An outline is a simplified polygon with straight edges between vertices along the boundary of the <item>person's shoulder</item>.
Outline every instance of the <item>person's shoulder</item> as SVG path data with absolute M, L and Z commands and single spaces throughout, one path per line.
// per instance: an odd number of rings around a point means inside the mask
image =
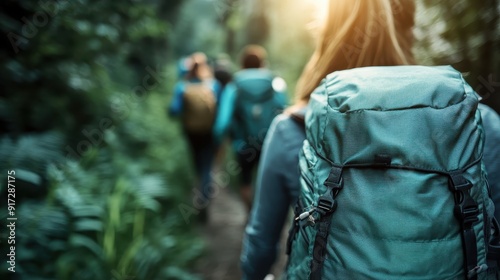
M 246 69 L 242 69 L 236 72 L 233 76 L 234 80 L 241 80 L 248 79 L 259 78 L 261 79 L 266 77 L 267 78 L 272 79 L 275 75 L 270 69 L 264 68 L 248 68 Z
M 480 111 L 484 126 L 489 128 L 490 127 L 497 129 L 495 130 L 500 130 L 500 117 L 498 113 L 487 105 L 480 103 L 478 107 L 479 111 Z
M 273 121 L 273 124 L 278 128 L 287 128 L 291 125 L 294 124 L 298 121 L 294 120 L 294 119 L 290 113 L 282 113 L 278 115 L 277 115 Z
M 289 113 L 285 112 L 277 115 L 273 121 L 272 126 L 276 132 L 283 138 L 288 140 L 296 138 L 299 136 L 304 134 L 304 130 L 302 124 L 301 126 L 300 121 L 295 118 Z
M 273 121 L 273 125 L 278 128 L 286 127 L 293 121 L 290 114 L 286 113 L 281 113 L 276 116 Z
M 493 117 L 499 117 L 498 113 L 493 109 L 487 105 L 482 103 L 479 103 L 478 108 L 483 116 L 484 115 L 485 115 Z

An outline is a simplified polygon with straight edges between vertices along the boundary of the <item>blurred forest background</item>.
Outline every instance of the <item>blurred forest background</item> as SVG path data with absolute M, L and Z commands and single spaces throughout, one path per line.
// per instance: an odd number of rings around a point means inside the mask
M 269 49 L 269 65 L 288 82 L 291 95 L 296 81 L 313 48 L 315 19 L 324 8 L 325 0 L 278 0 L 274 1 L 210 0 L 134 0 L 112 1 L 84 0 L 53 0 L 25 1 L 5 0 L 0 3 L 0 169 L 1 185 L 0 220 L 7 221 L 6 193 L 7 169 L 16 171 L 16 279 L 203 279 L 192 270 L 195 261 L 207 256 L 194 219 L 187 222 L 179 209 L 179 205 L 191 205 L 191 189 L 193 172 L 178 122 L 167 117 L 166 110 L 177 75 L 176 60 L 197 51 L 202 51 L 212 58 L 225 52 L 237 62 L 240 48 L 248 43 L 259 43 Z M 427 65 L 450 64 L 466 74 L 466 79 L 484 99 L 485 103 L 500 112 L 500 0 L 448 0 L 440 1 L 418 0 L 415 52 L 420 62 Z M 2 225 L 0 248 L 3 261 L 8 252 L 6 242 L 8 233 Z M 7 263 L 0 263 L 0 279 L 8 279 Z

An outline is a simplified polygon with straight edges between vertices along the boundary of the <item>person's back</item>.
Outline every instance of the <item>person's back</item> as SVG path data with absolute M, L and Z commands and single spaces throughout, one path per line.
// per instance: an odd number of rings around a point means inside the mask
M 174 95 L 171 103 L 169 107 L 169 114 L 172 116 L 181 116 L 182 128 L 189 146 L 197 176 L 195 184 L 195 195 L 199 201 L 202 201 L 202 213 L 201 218 L 206 220 L 206 210 L 210 197 L 210 173 L 213 159 L 215 152 L 213 141 L 212 129 L 216 116 L 218 97 L 220 90 L 220 86 L 218 82 L 212 78 L 212 73 L 206 62 L 206 56 L 202 53 L 196 53 L 179 63 L 179 73 L 182 75 L 174 88 Z
M 242 142 L 260 152 L 262 143 L 269 127 L 274 117 L 284 109 L 284 97 L 281 93 L 282 89 L 276 89 L 275 75 L 270 70 L 262 68 L 253 68 L 251 69 L 245 69 L 238 72 L 234 75 L 234 83 L 237 89 L 237 94 L 235 106 L 234 120 L 232 126 L 232 135 L 233 141 Z
M 223 90 L 228 83 L 232 81 L 232 77 L 231 62 L 229 58 L 226 54 L 220 54 L 218 58 L 216 59 L 214 67 L 214 78 L 220 83 L 222 90 Z
M 450 279 L 467 275 L 487 276 L 490 229 L 493 209 L 481 159 L 484 135 L 477 106 L 479 97 L 464 80 L 460 73 L 450 67 L 404 66 L 366 67 L 334 72 L 327 77 L 312 95 L 306 120 L 306 139 L 300 157 L 302 194 L 296 215 L 295 230 L 302 233 L 290 236 L 292 244 L 288 273 L 294 279 L 302 279 L 310 275 L 312 280 L 324 277 L 362 279 L 397 279 L 403 276 L 416 279 L 430 276 L 436 279 Z M 435 267 L 433 260 L 445 258 L 447 262 Z M 309 249 L 318 253 L 311 256 Z M 449 256 L 450 251 L 458 253 Z
M 339 191 L 339 195 L 343 195 L 343 202 L 317 201 L 325 187 L 335 187 L 339 182 L 333 182 L 337 176 L 325 151 L 332 157 L 346 156 L 345 150 L 353 149 L 362 154 L 375 148 L 369 143 L 390 142 L 398 147 L 398 137 L 372 135 L 373 139 L 361 148 L 355 144 L 368 136 L 360 129 L 357 134 L 355 129 L 368 125 L 360 120 L 347 127 L 343 124 L 348 120 L 362 117 L 366 108 L 372 115 L 385 110 L 383 106 L 376 106 L 376 93 L 390 90 L 395 91 L 402 86 L 396 78 L 387 80 L 375 89 L 373 98 L 367 95 L 357 100 L 359 107 L 354 108 L 350 102 L 341 108 L 343 95 L 347 96 L 357 91 L 356 81 L 365 81 L 366 75 L 353 76 L 346 83 L 351 85 L 338 92 L 313 97 L 316 103 L 322 102 L 325 106 L 308 113 L 311 117 L 305 126 L 293 120 L 297 110 L 306 107 L 314 90 L 327 91 L 333 81 L 319 85 L 329 74 L 348 69 L 371 66 L 391 66 L 415 64 L 411 49 L 414 38 L 412 33 L 415 6 L 413 0 L 375 0 L 371 1 L 351 0 L 330 1 L 329 16 L 315 52 L 305 68 L 296 88 L 297 105 L 276 119 L 264 144 L 262 161 L 258 176 L 256 202 L 246 231 L 241 257 L 244 279 L 261 279 L 268 273 L 275 256 L 283 220 L 290 205 L 299 196 L 306 196 L 316 201 L 310 205 L 298 205 L 297 208 L 308 207 L 305 211 L 297 210 L 296 217 L 302 226 L 292 228 L 292 238 L 288 248 L 292 253 L 289 262 L 287 279 L 329 279 L 335 275 L 346 278 L 349 272 L 362 272 L 355 275 L 351 273 L 352 279 L 376 279 L 382 277 L 398 279 L 416 277 L 414 268 L 404 268 L 408 263 L 397 263 L 409 258 L 417 262 L 419 258 L 428 260 L 418 273 L 424 274 L 419 279 L 435 278 L 456 273 L 473 278 L 478 273 L 486 274 L 485 260 L 489 230 L 489 220 L 486 216 L 491 214 L 491 207 L 482 176 L 478 176 L 478 164 L 474 168 L 475 172 L 471 179 L 478 185 L 472 192 L 480 205 L 481 213 L 473 229 L 478 238 L 472 242 L 464 231 L 459 219 L 453 219 L 454 195 L 446 182 L 441 190 L 450 206 L 445 211 L 450 221 L 438 226 L 441 230 L 449 224 L 450 230 L 447 234 L 455 247 L 446 251 L 443 258 L 453 260 L 454 264 L 448 272 L 441 271 L 440 261 L 433 250 L 386 250 L 384 246 L 374 247 L 369 237 L 354 233 L 361 228 L 372 234 L 393 233 L 389 230 L 377 227 L 384 224 L 381 220 L 372 228 L 369 222 L 378 211 L 393 207 L 394 212 L 418 214 L 420 210 L 414 209 L 411 203 L 400 207 L 383 204 L 398 199 L 382 192 L 375 203 L 367 204 L 380 206 L 363 209 L 370 212 L 354 211 L 349 213 L 343 206 L 374 199 L 363 195 L 362 189 L 352 184 Z M 326 147 L 321 151 L 323 158 L 315 152 L 298 153 L 303 148 L 301 140 L 324 137 L 325 133 L 331 138 L 314 141 Z M 319 208 L 334 207 L 338 205 L 337 221 L 327 225 L 316 214 L 310 215 Z M 365 187 L 389 179 L 382 176 L 376 180 L 365 180 L 363 175 L 351 176 L 344 180 L 344 184 L 355 181 Z M 337 126 L 335 121 L 326 122 L 326 112 L 347 110 L 353 109 Z M 313 184 L 309 185 L 298 173 L 299 157 L 301 158 L 301 170 L 323 170 L 313 176 Z M 385 102 L 392 104 L 409 102 L 420 97 L 416 91 L 413 97 L 405 99 L 404 95 L 385 96 Z M 478 267 L 472 267 L 471 256 L 464 252 L 462 247 L 478 246 L 478 262 Z M 401 121 L 397 118 L 382 118 L 369 121 L 374 127 L 382 126 L 386 129 L 391 130 L 391 120 Z M 427 122 L 419 124 L 416 117 L 402 127 L 401 131 L 417 126 L 424 130 L 429 126 Z M 393 161 L 385 152 L 374 158 L 382 167 Z M 290 134 L 299 137 L 301 129 L 307 131 L 307 137 L 293 141 L 294 145 L 283 145 L 284 141 L 290 141 Z M 407 220 L 388 221 L 389 226 L 397 225 L 394 232 L 404 230 Z M 432 223 L 432 217 L 421 214 L 423 228 L 428 228 Z M 420 175 L 419 181 L 407 180 L 408 185 L 420 184 L 425 176 L 433 179 L 437 175 Z M 462 145 L 468 145 L 461 134 L 460 124 L 451 126 L 460 137 Z M 418 194 L 421 198 L 427 194 L 432 201 L 441 199 L 433 191 Z M 422 105 L 433 101 L 423 98 L 423 102 L 411 105 L 414 109 L 432 107 Z M 390 261 L 390 265 L 380 268 L 377 256 Z M 415 81 L 413 90 L 427 86 L 426 81 Z M 488 262 L 488 272 L 496 272 L 496 261 Z M 351 141 L 334 142 L 336 137 L 341 138 L 351 134 Z M 359 262 L 366 262 L 365 266 L 344 271 Z M 349 224 L 351 218 L 351 227 L 339 229 L 335 223 Z M 479 151 L 480 142 L 469 144 L 475 152 Z M 419 146 L 419 137 L 426 134 L 415 133 L 415 147 Z M 400 242 L 387 238 L 388 248 Z M 317 270 L 319 260 L 324 260 L 324 270 Z M 472 120 L 478 114 L 465 115 L 461 118 Z M 471 270 L 469 275 L 463 275 L 464 264 Z M 489 120 L 485 120 L 485 134 L 488 135 Z M 401 200 L 410 200 L 412 196 L 400 195 Z M 493 167 L 495 163 L 485 160 L 484 165 Z M 472 131 L 475 124 L 469 122 L 466 127 Z M 380 184 L 380 189 L 390 188 L 390 184 Z M 454 146 L 440 148 L 441 153 Z M 442 128 L 445 137 L 452 135 Z M 466 190 L 462 197 L 469 201 Z M 393 108 L 395 114 L 403 108 Z M 439 118 L 429 118 L 435 122 L 440 122 Z M 364 224 L 353 223 L 365 219 Z M 474 111 L 473 106 L 463 111 Z M 431 234 L 423 229 L 422 235 Z M 436 95 L 437 100 L 447 99 Z M 479 132 L 473 131 L 476 140 Z M 443 135 L 439 130 L 434 136 Z M 454 155 L 460 154 L 460 150 L 455 150 Z M 439 207 L 431 204 L 426 208 Z M 424 245 L 433 245 L 432 240 Z M 428 160 L 436 159 L 432 154 Z M 344 239 L 337 238 L 344 233 Z M 462 86 L 455 90 L 465 90 Z M 403 172 L 402 168 L 393 172 Z M 326 237 L 334 231 L 334 236 Z M 311 274 L 312 270 L 321 272 Z
M 483 156 L 488 177 L 488 181 L 491 189 L 492 197 L 495 207 L 495 216 L 498 221 L 500 221 L 500 116 L 492 108 L 480 103 L 478 108 L 481 113 L 483 126 L 485 131 L 484 155 Z
M 265 68 L 266 51 L 261 46 L 251 45 L 244 49 L 242 57 L 242 69 L 233 76 L 233 81 L 227 85 L 223 93 L 214 129 L 214 133 L 219 141 L 229 129 L 237 159 L 241 169 L 240 178 L 240 190 L 242 199 L 249 210 L 251 206 L 252 196 L 252 190 L 251 186 L 254 168 L 257 166 L 260 156 L 262 144 L 273 118 L 283 110 L 286 104 L 286 97 L 285 93 L 286 85 L 284 81 Z

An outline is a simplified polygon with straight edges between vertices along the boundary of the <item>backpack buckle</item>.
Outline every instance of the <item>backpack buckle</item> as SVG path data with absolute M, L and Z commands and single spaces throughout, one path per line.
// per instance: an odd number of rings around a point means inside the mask
M 454 213 L 458 220 L 467 228 L 468 228 L 474 223 L 478 221 L 479 210 L 476 202 L 471 196 L 469 191 L 474 185 L 460 173 L 451 173 L 450 176 L 450 181 L 449 187 L 454 195 L 455 199 L 455 206 Z
M 337 207 L 337 203 L 331 195 L 326 194 L 319 197 L 318 204 L 316 210 L 322 215 L 330 214 L 334 212 L 335 211 Z
M 460 184 L 455 185 L 455 184 L 450 185 L 452 190 L 452 191 L 456 192 L 460 192 L 467 191 L 473 187 L 472 183 L 469 180 L 465 179 L 465 182 L 464 182 Z
M 477 204 L 472 200 L 471 200 L 466 203 L 465 201 L 461 204 L 456 205 L 455 212 L 455 214 L 460 221 L 465 225 L 470 225 L 478 221 L 478 217 L 479 211 Z
M 450 176 L 451 181 L 449 185 L 451 191 L 456 192 L 460 192 L 467 191 L 473 187 L 472 183 L 467 179 L 460 174 L 461 175 L 456 175 L 454 174 Z
M 316 210 L 322 215 L 330 214 L 335 211 L 337 207 L 337 203 L 334 198 L 335 198 L 339 191 L 343 188 L 342 167 L 336 166 L 334 165 L 331 169 L 327 179 L 325 180 L 324 184 L 327 188 L 327 190 L 324 194 L 320 196 L 318 200 L 318 204 Z

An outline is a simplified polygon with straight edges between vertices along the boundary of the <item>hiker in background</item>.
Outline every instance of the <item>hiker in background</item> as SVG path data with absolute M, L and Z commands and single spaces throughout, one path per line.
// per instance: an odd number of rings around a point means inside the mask
M 413 74 L 406 72 L 407 78 L 414 86 L 404 86 L 396 76 L 406 68 L 385 69 L 381 67 L 371 72 L 367 66 L 391 66 L 416 64 L 412 53 L 415 4 L 413 0 L 331 0 L 328 17 L 318 39 L 316 50 L 305 67 L 296 87 L 296 103 L 273 121 L 264 144 L 257 179 L 255 199 L 243 241 L 241 264 L 244 279 L 262 279 L 269 273 L 279 251 L 279 239 L 290 207 L 295 205 L 296 213 L 286 252 L 290 254 L 285 279 L 362 279 L 413 278 L 454 279 L 472 277 L 477 273 L 486 273 L 486 265 L 469 266 L 470 272 L 464 269 L 461 239 L 468 237 L 450 235 L 444 230 L 443 241 L 429 237 L 435 228 L 454 227 L 453 233 L 462 235 L 459 220 L 453 217 L 454 201 L 447 185 L 438 184 L 436 189 L 446 191 L 446 195 L 431 198 L 431 193 L 421 192 L 421 203 L 435 201 L 439 203 L 416 209 L 407 209 L 405 204 L 393 211 L 404 211 L 408 219 L 415 217 L 423 219 L 421 231 L 403 232 L 407 227 L 416 225 L 402 219 L 386 219 L 387 231 L 380 223 L 383 217 L 374 218 L 376 214 L 389 209 L 387 204 L 395 199 L 413 199 L 414 192 L 393 197 L 396 186 L 388 191 L 385 182 L 392 170 L 383 178 L 377 177 L 374 182 L 361 176 L 351 176 L 343 182 L 346 186 L 341 190 L 342 181 L 335 181 L 341 174 L 318 154 L 330 153 L 341 159 L 345 153 L 359 153 L 373 149 L 371 144 L 396 139 L 397 133 L 392 137 L 368 138 L 360 128 L 365 128 L 365 122 L 341 128 L 335 127 L 355 118 L 362 118 L 377 100 L 375 96 L 341 101 L 360 91 L 373 88 L 374 93 L 416 87 L 423 91 L 430 79 L 412 80 Z M 484 163 L 490 174 L 500 174 L 498 141 L 500 131 L 497 114 L 480 104 L 486 138 Z M 449 79 L 449 83 L 437 83 L 442 86 L 447 84 L 459 93 L 469 88 L 451 68 L 437 68 L 435 73 L 446 73 L 435 79 Z M 447 199 L 446 217 L 453 223 L 433 224 L 428 211 L 442 204 L 440 199 Z M 389 71 L 381 85 L 378 80 L 364 75 L 333 79 L 348 69 L 364 71 L 376 77 L 384 71 Z M 363 197 L 361 185 L 380 182 L 380 202 L 372 201 L 373 197 Z M 336 108 L 341 105 L 345 117 L 339 116 L 340 124 L 323 122 L 329 107 Z M 419 91 L 407 99 L 389 98 L 384 100 L 386 106 L 418 103 Z M 432 149 L 433 145 L 443 145 L 447 130 L 435 131 L 438 139 L 422 147 L 415 147 L 415 151 Z M 422 135 L 431 123 L 417 119 L 403 128 L 420 127 Z M 380 206 L 353 213 L 349 216 L 339 216 L 339 211 L 350 213 L 348 209 L 362 209 L 366 202 Z M 479 176 L 473 179 L 477 182 L 475 195 L 486 195 L 484 181 Z M 484 213 L 492 212 L 486 196 L 476 202 L 482 204 Z M 391 157 L 381 154 L 376 160 L 390 165 Z M 477 115 L 466 112 L 459 117 L 469 119 L 469 124 L 476 125 L 470 119 Z M 423 234 L 421 239 L 401 240 L 412 234 Z M 382 124 L 376 122 L 392 118 L 378 118 L 369 124 L 381 128 Z M 351 140 L 334 144 L 337 139 L 351 134 Z M 400 181 L 395 184 L 407 183 L 408 190 L 416 183 L 412 180 Z M 387 114 L 382 106 L 369 114 Z M 317 87 L 327 75 L 335 71 L 323 86 Z M 396 231 L 404 233 L 403 237 L 386 236 Z M 431 260 L 423 266 L 409 266 L 420 261 Z M 450 249 L 442 250 L 445 240 L 450 240 Z M 398 120 L 393 121 L 383 129 L 393 129 Z M 305 196 L 312 201 L 303 206 L 297 201 L 303 201 Z M 336 215 L 335 220 L 328 224 L 327 214 Z M 368 144 L 362 147 L 352 146 L 367 139 Z M 393 247 L 402 245 L 408 250 L 394 251 Z M 430 100 L 424 99 L 418 107 L 423 109 Z M 321 204 L 312 198 L 312 194 L 317 198 L 326 196 Z M 479 252 L 484 265 L 484 245 Z M 475 129 L 474 140 L 479 141 L 478 131 L 482 129 Z M 475 110 L 474 106 L 460 106 L 465 110 Z M 461 128 L 450 124 L 450 132 Z M 434 119 L 436 126 L 446 118 Z M 398 275 L 399 269 L 404 272 L 408 269 L 411 273 Z M 335 86 L 339 94 L 327 90 Z M 485 237 L 478 223 L 480 238 Z M 340 202 L 330 204 L 332 196 Z M 323 168 L 324 173 L 314 173 L 318 168 Z M 467 246 L 476 245 L 476 241 L 467 242 Z M 348 101 L 360 107 L 351 108 Z M 471 89 L 467 97 L 474 99 Z M 423 249 L 440 244 L 432 250 Z M 420 71 L 419 76 L 425 76 L 426 71 Z M 455 118 L 448 118 L 446 122 L 454 122 Z M 423 175 L 415 171 L 414 178 Z M 332 188 L 331 192 L 319 190 Z M 336 212 L 330 212 L 338 204 Z M 459 145 L 468 145 L 466 140 Z M 396 168 L 394 172 L 405 172 Z M 394 141 L 397 148 L 400 142 Z M 359 185 L 352 185 L 355 180 Z
M 220 83 L 221 87 L 221 94 L 218 100 L 222 100 L 222 94 L 225 88 L 232 80 L 232 64 L 229 56 L 225 53 L 221 53 L 215 59 L 213 68 L 214 70 L 214 78 Z M 214 164 L 217 165 L 224 160 L 226 152 L 225 148 L 224 150 L 225 145 L 219 141 L 215 141 L 216 158 Z
M 199 205 L 208 206 L 211 190 L 211 182 L 210 173 L 215 152 L 213 140 L 212 130 L 216 115 L 218 97 L 220 93 L 220 84 L 213 77 L 212 71 L 208 65 L 206 56 L 202 53 L 194 53 L 179 64 L 179 73 L 183 78 L 175 84 L 174 95 L 169 111 L 172 116 L 181 116 L 182 122 L 182 126 L 190 147 L 197 176 L 196 199 L 202 201 Z M 206 220 L 206 207 L 201 210 L 202 219 Z M 185 71 L 183 67 L 190 70 Z
M 231 82 L 232 78 L 232 66 L 231 61 L 228 55 L 223 53 L 217 56 L 214 63 L 214 78 L 220 83 L 222 92 L 228 83 Z
M 253 172 L 259 160 L 262 144 L 273 118 L 284 109 L 286 102 L 286 84 L 283 79 L 276 76 L 270 70 L 265 68 L 266 52 L 261 46 L 249 45 L 243 51 L 241 63 L 243 69 L 233 75 L 233 81 L 227 85 L 223 93 L 217 118 L 214 128 L 214 134 L 219 143 L 229 129 L 236 156 L 241 169 L 240 184 L 241 197 L 248 210 L 251 208 L 252 198 L 252 182 Z

